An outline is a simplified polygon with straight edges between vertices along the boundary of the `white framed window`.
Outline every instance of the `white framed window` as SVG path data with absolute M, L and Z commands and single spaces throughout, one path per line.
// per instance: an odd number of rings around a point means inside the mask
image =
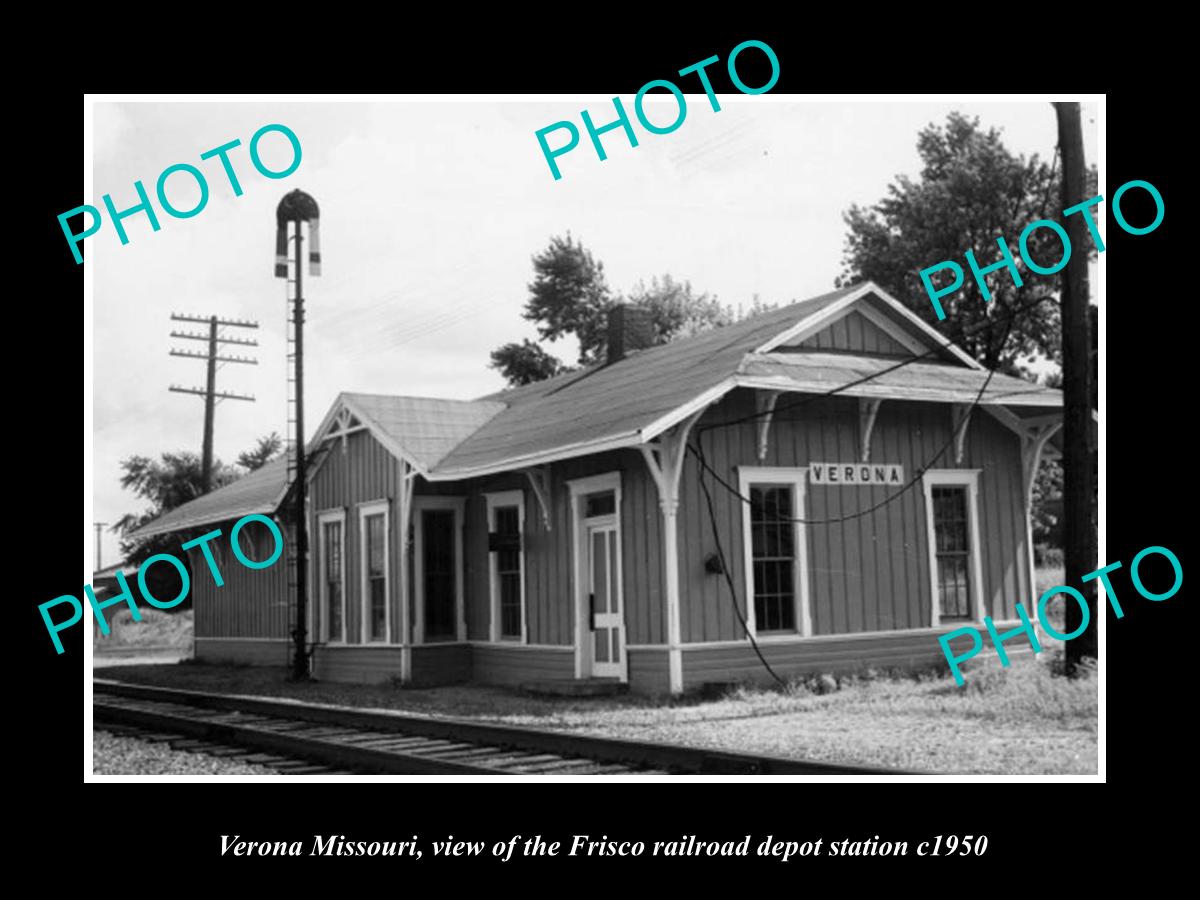
M 319 513 L 317 519 L 317 546 L 318 593 L 320 600 L 322 639 L 327 643 L 346 643 L 346 595 L 345 586 L 346 576 L 345 553 L 345 509 L 336 509 Z
M 463 530 L 465 498 L 452 496 L 418 495 L 413 498 L 414 543 L 413 570 L 416 601 L 414 639 L 416 644 L 466 640 L 463 563 Z
M 931 584 L 931 626 L 962 621 L 982 622 L 984 615 L 982 570 L 978 505 L 979 469 L 933 469 L 925 472 L 922 479 L 926 515 L 927 537 Z
M 525 504 L 524 491 L 516 491 L 485 494 L 489 537 L 490 624 L 490 641 L 510 641 L 523 643 L 527 642 L 524 536 Z
M 738 467 L 739 491 L 742 497 L 743 538 L 747 624 L 750 634 L 757 638 L 778 636 L 812 635 L 808 590 L 807 535 L 803 519 L 805 511 L 807 468 Z
M 359 522 L 361 625 L 361 639 L 363 643 L 388 642 L 390 638 L 389 565 L 389 504 L 386 499 L 358 505 Z

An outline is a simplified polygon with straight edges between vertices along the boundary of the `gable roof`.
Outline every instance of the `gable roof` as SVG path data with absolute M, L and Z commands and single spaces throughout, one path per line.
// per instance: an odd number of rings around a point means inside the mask
M 658 433 L 654 426 L 698 396 L 718 388 L 733 375 L 745 354 L 800 319 L 813 315 L 858 289 L 847 288 L 771 311 L 737 323 L 640 351 L 612 365 L 594 366 L 581 373 L 571 373 L 546 382 L 545 390 L 535 391 L 520 390 L 491 397 L 507 400 L 509 405 L 457 447 L 443 460 L 436 477 L 460 478 L 522 464 L 533 464 L 549 456 L 561 456 L 642 442 L 642 432 Z
M 540 382 L 465 401 L 354 393 L 341 393 L 314 436 L 312 447 L 364 427 L 396 457 L 406 460 L 429 481 L 452 481 L 625 447 L 638 447 L 738 386 L 821 394 L 863 377 L 871 380 L 840 392 L 850 396 L 971 403 L 989 375 L 984 367 L 872 282 L 845 288 L 690 337 L 638 351 L 612 364 L 593 365 Z M 283 498 L 285 468 L 265 469 L 179 508 L 136 534 L 142 536 L 275 509 Z M 862 311 L 922 359 L 895 368 L 896 360 L 840 351 L 832 352 L 799 347 L 803 340 L 853 310 Z M 996 373 L 980 403 L 1004 416 L 1010 406 L 1061 407 L 1061 392 Z
M 283 500 L 287 485 L 287 458 L 280 457 L 249 473 L 228 485 L 217 489 L 179 506 L 129 534 L 138 539 L 171 532 L 188 530 L 237 518 L 253 513 L 271 515 Z
M 467 401 L 355 393 L 344 393 L 339 396 L 340 402 L 378 435 L 386 436 L 392 452 L 406 459 L 422 472 L 430 472 L 456 447 L 492 418 L 507 408 L 504 402 L 488 400 Z

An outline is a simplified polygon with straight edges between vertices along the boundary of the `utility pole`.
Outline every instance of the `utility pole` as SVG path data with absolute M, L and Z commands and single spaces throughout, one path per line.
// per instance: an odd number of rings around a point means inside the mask
M 275 276 L 288 278 L 287 249 L 289 224 L 294 223 L 294 278 L 288 282 L 294 286 L 289 333 L 290 354 L 294 368 L 288 384 L 295 390 L 289 392 L 289 424 L 294 423 L 294 438 L 289 441 L 288 468 L 294 503 L 295 552 L 288 562 L 289 575 L 294 578 L 296 589 L 296 619 L 292 633 L 294 644 L 292 674 L 293 680 L 307 680 L 309 676 L 307 585 L 306 456 L 303 405 L 303 327 L 304 322 L 302 228 L 305 222 L 309 223 L 310 245 L 309 253 L 310 275 L 320 275 L 319 229 L 319 207 L 311 196 L 299 190 L 293 190 L 283 197 L 277 208 Z
M 1098 630 L 1095 580 L 1084 582 L 1083 577 L 1099 566 L 1097 539 L 1097 461 L 1093 418 L 1094 377 L 1091 326 L 1088 297 L 1088 253 L 1075 252 L 1063 271 L 1061 301 L 1064 411 L 1064 544 L 1065 584 L 1075 585 L 1086 598 L 1090 615 L 1087 629 L 1077 638 L 1067 642 L 1065 649 L 1067 674 L 1073 675 L 1082 659 L 1098 657 Z M 1055 103 L 1062 166 L 1062 194 L 1063 210 L 1082 203 L 1087 199 L 1080 107 L 1079 103 Z M 1063 220 L 1073 248 L 1089 247 L 1084 217 L 1075 214 Z M 1082 624 L 1083 613 L 1077 603 L 1069 602 L 1065 605 L 1065 633 L 1073 633 Z
M 213 315 L 205 317 L 172 314 L 172 321 L 208 324 L 208 333 L 184 332 L 171 331 L 171 336 L 175 338 L 205 341 L 208 345 L 206 354 L 171 348 L 170 355 L 206 360 L 206 386 L 203 390 L 198 388 L 185 388 L 173 385 L 168 389 L 174 392 L 195 394 L 205 398 L 202 463 L 201 491 L 206 494 L 211 488 L 215 404 L 217 399 L 231 399 L 254 401 L 254 396 L 217 392 L 216 387 L 217 362 L 257 365 L 257 360 L 240 356 L 219 355 L 219 345 L 226 344 L 257 346 L 257 341 L 223 337 L 218 332 L 219 327 L 259 328 L 257 323 L 241 320 L 223 319 Z
M 101 537 L 102 529 L 109 523 L 95 522 L 93 524 L 96 534 L 96 551 L 94 567 L 94 571 L 98 571 L 102 569 L 101 552 Z

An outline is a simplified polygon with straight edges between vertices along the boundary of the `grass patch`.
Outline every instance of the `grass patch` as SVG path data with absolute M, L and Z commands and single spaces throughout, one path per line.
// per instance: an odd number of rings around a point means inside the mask
M 193 610 L 170 612 L 147 607 L 140 608 L 141 622 L 135 622 L 129 609 L 125 607 L 113 614 L 108 620 L 110 635 L 104 636 L 93 628 L 94 649 L 102 653 L 109 648 L 167 648 L 191 650 L 193 638 Z

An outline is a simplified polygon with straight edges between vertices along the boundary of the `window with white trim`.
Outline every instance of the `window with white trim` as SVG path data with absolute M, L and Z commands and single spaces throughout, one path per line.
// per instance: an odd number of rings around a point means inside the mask
M 344 643 L 346 638 L 345 591 L 345 568 L 344 561 L 345 539 L 345 515 L 342 510 L 318 514 L 318 552 L 319 586 L 324 637 L 325 642 Z
M 520 491 L 486 495 L 489 536 L 491 606 L 491 637 L 493 641 L 523 641 L 525 637 L 525 600 L 523 535 L 524 527 L 524 494 Z
M 971 618 L 971 579 L 969 573 L 969 532 L 967 506 L 967 487 L 963 485 L 943 485 L 931 487 L 932 509 L 935 537 L 936 581 L 941 621 L 967 619 Z
M 388 505 L 386 500 L 360 506 L 360 537 L 362 588 L 362 629 L 364 642 L 387 642 L 390 616 L 388 611 L 389 583 L 388 560 Z
M 807 610 L 806 568 L 803 526 L 796 520 L 802 517 L 806 469 L 800 468 L 744 467 L 739 469 L 739 487 L 743 499 L 744 552 L 748 605 L 748 624 L 755 635 L 812 633 Z
M 930 469 L 922 475 L 926 515 L 927 537 L 931 585 L 931 625 L 970 620 L 981 621 L 984 613 L 979 514 L 979 469 Z
M 757 484 L 750 487 L 751 546 L 756 630 L 760 633 L 795 631 L 795 565 L 796 557 L 791 486 L 785 485 Z

